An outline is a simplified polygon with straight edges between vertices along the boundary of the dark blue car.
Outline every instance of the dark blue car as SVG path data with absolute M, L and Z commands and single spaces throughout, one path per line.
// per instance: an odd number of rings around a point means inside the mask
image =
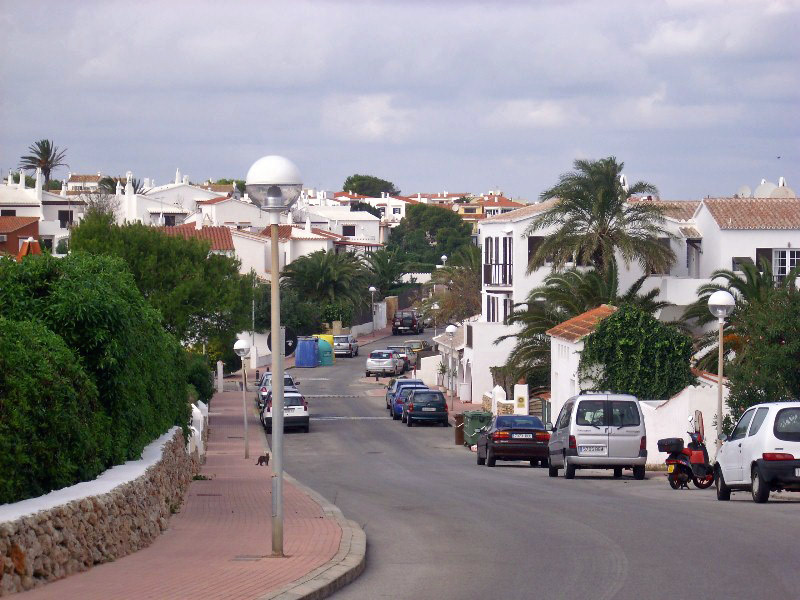
M 400 419 L 403 415 L 405 402 L 411 393 L 417 390 L 428 390 L 429 388 L 423 384 L 419 384 L 402 386 L 394 397 L 391 410 L 393 419 L 395 420 Z
M 445 398 L 442 392 L 428 389 L 424 390 L 415 389 L 411 392 L 403 405 L 403 421 L 410 427 L 421 422 L 437 423 L 441 424 L 445 427 L 449 426 L 448 418 L 449 414 L 447 403 Z

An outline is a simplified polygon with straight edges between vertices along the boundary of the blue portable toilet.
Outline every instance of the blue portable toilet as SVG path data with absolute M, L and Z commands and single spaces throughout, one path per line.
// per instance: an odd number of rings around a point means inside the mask
M 319 338 L 317 341 L 319 349 L 319 362 L 320 366 L 333 366 L 334 362 L 333 355 L 333 347 L 327 340 Z
M 295 360 L 295 367 L 312 368 L 319 366 L 320 360 L 320 353 L 317 339 L 312 337 L 302 337 L 298 339 Z

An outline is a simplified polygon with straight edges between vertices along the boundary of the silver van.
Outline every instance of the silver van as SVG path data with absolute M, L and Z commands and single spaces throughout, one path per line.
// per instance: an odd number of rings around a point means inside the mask
M 564 405 L 552 430 L 549 442 L 549 477 L 557 477 L 559 468 L 563 468 L 567 479 L 573 479 L 577 468 L 602 469 L 613 469 L 615 477 L 620 477 L 624 468 L 632 468 L 634 479 L 644 479 L 647 456 L 644 418 L 637 398 L 631 395 L 608 392 L 583 393 L 569 399 Z

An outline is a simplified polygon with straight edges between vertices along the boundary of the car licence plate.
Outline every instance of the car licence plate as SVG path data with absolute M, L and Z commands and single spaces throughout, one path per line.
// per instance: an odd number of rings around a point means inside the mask
M 436 408 L 432 407 L 423 407 L 422 410 L 424 412 L 432 412 L 436 411 Z
M 533 435 L 529 433 L 527 434 L 512 434 L 512 438 L 519 439 L 532 439 Z
M 583 445 L 578 447 L 581 454 L 605 454 L 606 447 L 602 445 Z
M 800 468 L 796 468 L 795 471 L 795 475 L 796 477 L 800 477 Z

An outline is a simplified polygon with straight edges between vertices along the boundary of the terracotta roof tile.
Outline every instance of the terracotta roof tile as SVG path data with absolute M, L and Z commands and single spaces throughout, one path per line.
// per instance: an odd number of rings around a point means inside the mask
M 592 333 L 596 328 L 599 322 L 605 319 L 617 311 L 616 307 L 604 304 L 582 314 L 567 320 L 545 332 L 552 337 L 566 340 L 571 342 L 575 342 Z
M 23 244 L 19 251 L 16 258 L 17 262 L 21 262 L 25 256 L 32 255 L 38 255 L 42 254 L 39 242 L 37 240 L 31 241 L 26 240 Z
M 211 183 L 209 184 L 204 184 L 197 187 L 210 191 L 217 192 L 232 193 L 234 189 L 234 184 L 221 184 Z
M 221 196 L 213 198 L 210 199 L 197 201 L 197 204 L 201 204 L 205 205 L 216 204 L 223 202 L 229 199 L 229 196 Z
M 643 203 L 648 202 L 658 206 L 662 209 L 664 216 L 681 221 L 686 221 L 692 219 L 701 201 L 677 201 L 649 200 L 645 198 L 630 198 L 627 202 L 634 203 Z
M 702 201 L 721 229 L 736 230 L 777 230 L 800 229 L 800 198 L 707 198 Z
M 702 235 L 695 227 L 687 226 L 679 227 L 679 230 L 684 237 L 688 239 L 701 239 Z
M 0 234 L 6 234 L 11 233 L 31 224 L 39 221 L 38 217 L 3 216 L 0 216 Z
M 540 203 L 530 204 L 514 210 L 484 219 L 484 223 L 497 222 L 512 222 L 536 215 L 552 207 L 556 202 L 556 200 L 548 200 Z
M 103 177 L 100 175 L 88 175 L 74 174 L 74 173 L 69 176 L 68 182 L 83 183 L 94 182 L 98 182 Z
M 224 226 L 204 226 L 198 230 L 193 223 L 168 227 L 160 227 L 159 229 L 167 235 L 182 237 L 186 239 L 199 239 L 211 242 L 211 251 L 234 251 L 233 243 L 231 233 L 229 228 Z

